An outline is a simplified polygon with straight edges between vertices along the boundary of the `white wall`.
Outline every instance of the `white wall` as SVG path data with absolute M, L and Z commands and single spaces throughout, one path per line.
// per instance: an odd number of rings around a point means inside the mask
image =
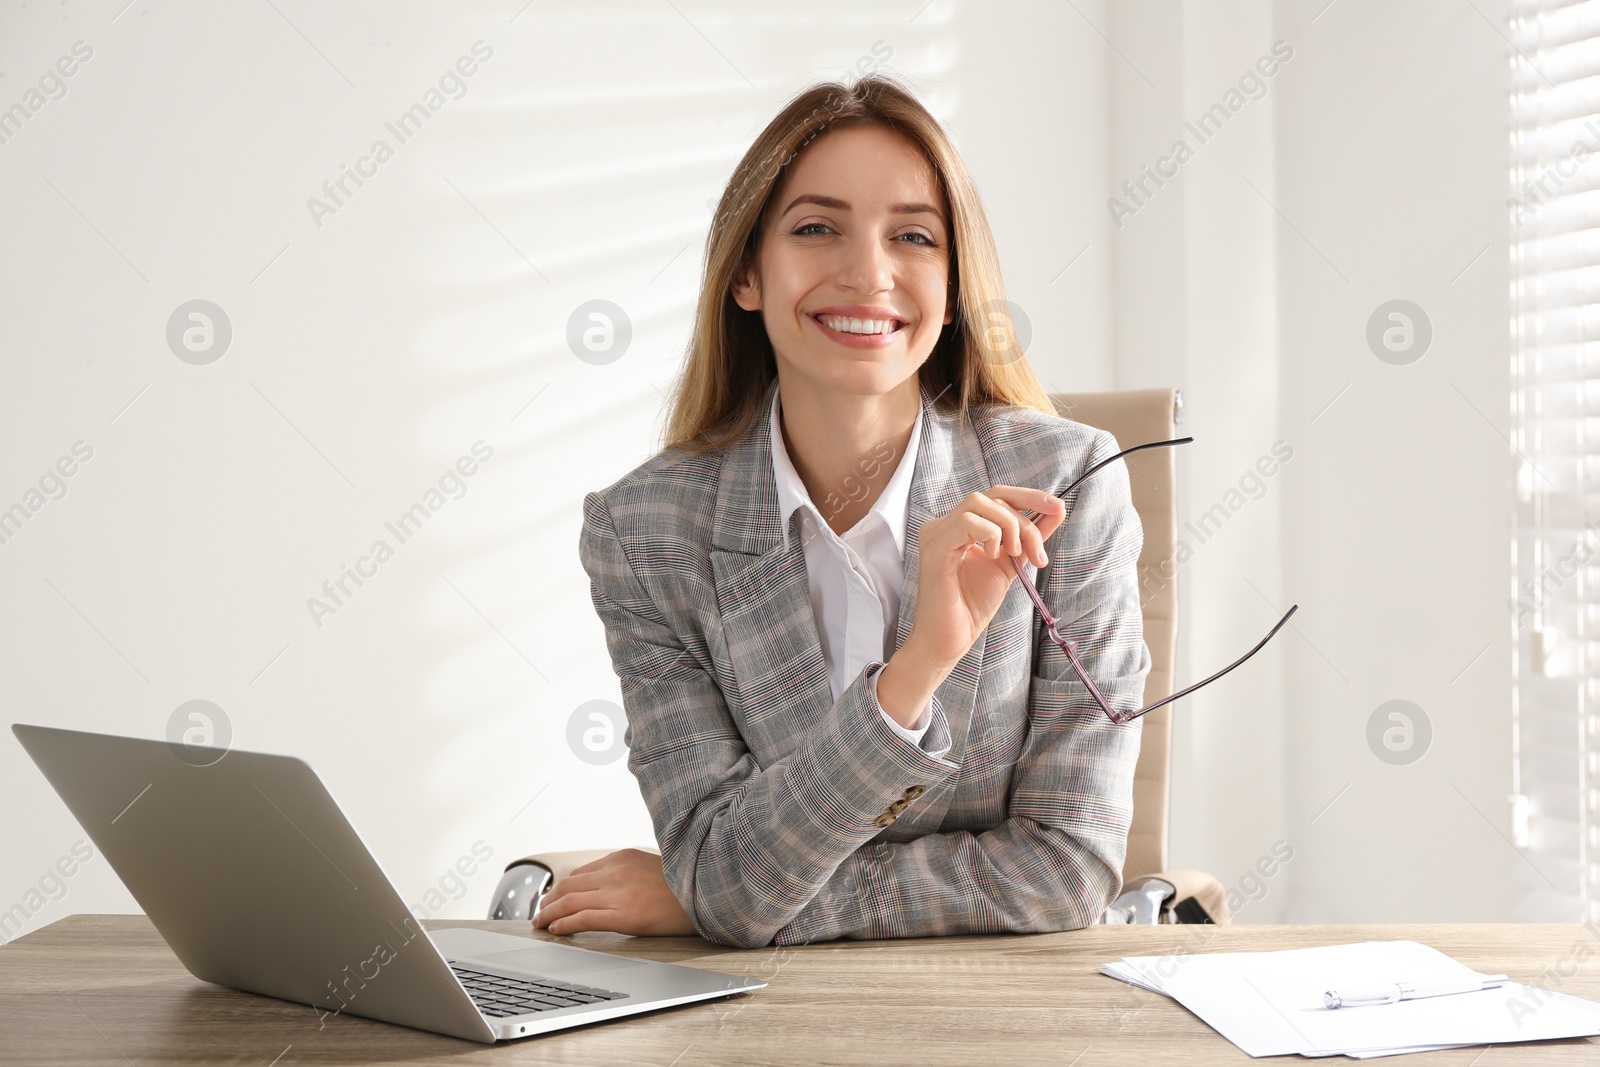
M 1271 212 L 1260 197 L 1275 198 L 1274 122 L 1280 81 L 1291 71 L 1274 57 L 1270 6 L 1262 2 L 1226 6 L 1168 3 L 1119 6 L 1113 26 L 1126 58 L 1113 69 L 1112 194 L 1120 216 L 1108 232 L 1114 249 L 1118 387 L 1179 384 L 1186 404 L 1181 434 L 1196 438 L 1179 450 L 1179 540 L 1194 554 L 1179 566 L 1179 685 L 1219 670 L 1253 646 L 1286 611 L 1279 533 L 1280 482 L 1291 475 L 1293 463 L 1265 478 L 1254 466 L 1272 469 L 1282 432 L 1278 390 L 1277 297 Z M 1287 872 L 1272 869 L 1274 844 L 1292 847 L 1285 820 L 1284 647 L 1296 637 L 1287 630 L 1245 668 L 1175 706 L 1171 865 L 1209 870 L 1233 889 L 1265 855 L 1276 888 Z M 1237 908 L 1240 922 L 1279 918 L 1281 891 Z M 1201 125 L 1201 116 L 1220 102 L 1226 110 L 1219 128 Z M 1255 100 L 1237 85 L 1247 72 L 1256 76 Z M 1218 528 L 1204 517 L 1220 502 L 1227 518 Z M 1238 482 L 1253 475 L 1259 488 L 1244 496 Z M 1159 187 L 1146 174 L 1172 174 Z
M 82 439 L 95 454 L 0 552 L 0 690 L 14 719 L 160 738 L 178 704 L 202 697 L 225 709 L 237 748 L 295 753 L 316 767 L 405 895 L 417 901 L 480 838 L 496 858 L 441 915 L 480 916 L 499 862 L 531 849 L 650 843 L 650 822 L 623 760 L 594 767 L 568 747 L 568 718 L 585 701 L 619 698 L 576 551 L 581 499 L 651 453 L 685 339 L 711 200 L 758 129 L 801 87 L 879 58 L 914 83 L 956 136 L 983 191 L 1015 300 L 1033 321 L 1032 362 L 1054 390 L 1180 385 L 1191 403 L 1180 515 L 1197 518 L 1281 437 L 1296 453 L 1182 570 L 1181 677 L 1216 668 L 1252 644 L 1290 600 L 1301 614 L 1250 667 L 1179 708 L 1173 860 L 1236 882 L 1280 838 L 1297 852 L 1240 919 L 1504 919 L 1515 857 L 1466 799 L 1503 830 L 1509 684 L 1505 624 L 1506 446 L 1470 404 L 1505 429 L 1504 44 L 1469 7 L 1342 0 L 1311 23 L 1319 4 L 1077 3 L 546 4 L 183 6 L 112 2 L 0 12 L 0 109 L 82 39 L 94 54 L 0 151 L 0 508 L 21 500 L 46 467 Z M 21 900 L 82 833 L 18 746 L 0 746 L 0 911 Z M 1104 202 L 1281 37 L 1296 56 L 1137 216 L 1114 228 Z M 319 628 L 306 605 L 479 440 L 494 457 Z M 306 204 L 480 39 L 494 54 L 337 212 L 315 223 Z M 1379 763 L 1364 741 L 1367 715 L 1391 696 L 1417 700 L 1434 720 L 1434 748 L 1408 768 Z M 1380 364 L 1362 338 L 1372 308 L 1403 295 L 1433 317 L 1434 349 L 1409 368 Z M 230 349 L 206 367 L 180 362 L 164 337 L 173 309 L 199 297 L 222 306 L 234 328 Z M 616 363 L 585 364 L 566 345 L 567 318 L 593 298 L 624 307 L 634 339 Z M 73 912 L 133 910 L 114 875 L 96 859 L 32 916 L 29 930 Z
M 1180 683 L 1220 668 L 1252 645 L 1292 602 L 1301 606 L 1290 625 L 1246 668 L 1179 705 L 1175 739 L 1172 865 L 1210 869 L 1239 894 L 1239 921 L 1507 920 L 1517 855 L 1509 844 L 1509 618 L 1504 605 L 1509 572 L 1506 168 L 1506 80 L 1505 5 L 1253 2 L 1230 5 L 1164 1 L 1115 5 L 1111 35 L 1127 58 L 1111 66 L 1112 192 L 1183 138 L 1195 155 L 1113 234 L 1117 386 L 1182 385 L 1194 438 L 1180 458 L 1180 532 L 1221 502 L 1230 513 L 1180 570 Z M 1401 297 L 1422 306 L 1434 326 L 1432 347 L 1413 365 L 1389 365 L 1367 347 L 1366 322 L 1380 304 Z M 1383 762 L 1368 743 L 1368 719 L 1393 698 L 1420 705 L 1434 733 L 1422 756 L 1405 766 Z M 1187 129 L 1280 40 L 1293 55 L 1205 142 Z M 1280 440 L 1293 457 L 1230 502 L 1228 493 Z
M 1302 754 L 1288 817 L 1309 844 L 1295 870 L 1295 918 L 1322 920 L 1467 921 L 1509 919 L 1515 880 L 1537 878 L 1510 843 L 1510 574 L 1511 504 L 1508 191 L 1509 139 L 1507 3 L 1395 5 L 1346 0 L 1309 25 L 1312 7 L 1282 12 L 1277 33 L 1305 42 L 1280 99 L 1279 207 L 1304 236 L 1280 227 L 1278 238 L 1283 426 L 1299 447 L 1282 495 L 1285 590 L 1305 605 L 1304 639 L 1289 645 L 1288 752 Z M 1364 738 L 1367 720 L 1379 705 L 1396 698 L 1418 704 L 1432 724 L 1432 743 L 1422 760 L 1395 767 L 1374 758 Z M 1375 308 L 1395 298 L 1413 301 L 1432 321 L 1433 343 L 1419 361 L 1398 367 L 1374 358 L 1363 335 Z M 1348 784 L 1348 790 L 1311 826 L 1309 820 Z

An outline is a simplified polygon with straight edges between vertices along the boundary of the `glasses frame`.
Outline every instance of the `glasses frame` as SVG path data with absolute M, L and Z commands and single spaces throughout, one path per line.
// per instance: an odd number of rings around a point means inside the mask
M 1046 625 L 1046 635 L 1063 650 L 1077 675 L 1104 714 L 1116 725 L 1125 724 L 1183 697 L 1229 673 L 1250 658 L 1272 639 L 1298 609 L 1294 604 L 1260 642 L 1228 666 L 1206 678 L 1136 711 L 1124 712 L 1113 708 L 1102 694 L 1079 659 L 1077 653 L 1078 642 L 1064 639 L 1058 631 L 1058 619 L 1051 614 L 1034 585 L 1024 573 L 1021 555 L 1007 557 Z M 1125 449 L 1091 467 L 1065 489 L 1052 495 L 1063 498 L 1097 471 L 1115 461 L 1140 450 L 1189 443 L 1194 440 L 1190 437 L 1151 442 Z M 1030 522 L 1036 522 L 1041 513 L 1030 510 L 1027 514 Z

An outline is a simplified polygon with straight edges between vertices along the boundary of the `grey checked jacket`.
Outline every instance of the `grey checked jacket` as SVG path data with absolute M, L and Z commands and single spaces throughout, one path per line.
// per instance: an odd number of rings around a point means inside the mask
M 869 664 L 834 702 L 811 607 L 798 525 L 784 546 L 772 469 L 768 424 L 772 384 L 749 433 L 721 454 L 666 450 L 586 500 L 579 551 L 624 699 L 629 765 L 652 817 L 667 882 L 705 939 L 743 948 L 830 940 L 1075 929 L 1095 922 L 1120 889 L 1141 723 L 1114 726 L 1094 705 L 1017 581 L 991 622 L 936 692 L 926 747 L 936 749 L 947 732 L 951 750 L 939 758 L 888 728 L 866 685 L 882 664 Z M 1067 518 L 1047 543 L 1048 566 L 1024 565 L 1102 692 L 1115 707 L 1140 707 L 1151 659 L 1143 637 L 1136 564 L 1144 539 L 1122 462 L 1099 471 L 1066 498 Z M 916 614 L 919 528 L 972 493 L 1003 484 L 1058 490 L 1120 447 L 1110 433 L 1029 409 L 989 406 L 960 415 L 936 407 L 923 387 L 925 421 L 910 494 L 904 585 L 895 647 L 903 644 Z

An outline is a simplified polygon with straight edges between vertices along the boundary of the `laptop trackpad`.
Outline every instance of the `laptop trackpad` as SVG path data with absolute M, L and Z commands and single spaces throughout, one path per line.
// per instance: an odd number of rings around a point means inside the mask
M 524 949 L 473 955 L 474 959 L 487 963 L 532 974 L 553 977 L 574 977 L 601 971 L 610 971 L 642 965 L 642 961 L 608 956 L 602 954 L 550 945 L 544 945 Z

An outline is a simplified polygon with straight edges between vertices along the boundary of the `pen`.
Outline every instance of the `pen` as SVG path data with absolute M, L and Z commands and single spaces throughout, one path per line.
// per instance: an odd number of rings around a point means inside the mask
M 1397 982 L 1340 993 L 1332 990 L 1325 992 L 1324 999 L 1327 1009 L 1395 1003 L 1399 1001 L 1472 992 L 1500 987 L 1507 983 L 1508 977 L 1502 974 L 1485 976 L 1454 982 L 1423 984 L 1408 982 Z

